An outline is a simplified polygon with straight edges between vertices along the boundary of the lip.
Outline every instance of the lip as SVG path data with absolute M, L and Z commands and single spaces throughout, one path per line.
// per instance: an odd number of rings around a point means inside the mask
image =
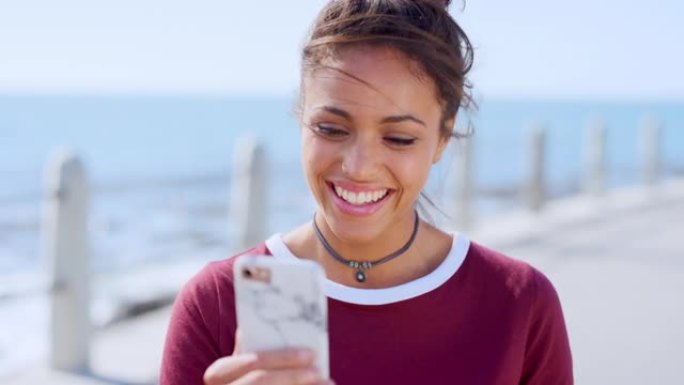
M 356 193 L 365 192 L 371 192 L 386 189 L 390 191 L 393 189 L 378 185 L 362 185 L 351 183 L 343 180 L 335 181 L 329 180 L 325 182 L 331 187 L 333 186 L 338 186 L 348 191 Z
M 326 184 L 328 192 L 334 204 L 342 213 L 353 216 L 369 216 L 381 209 L 389 200 L 389 199 L 394 193 L 394 189 L 387 189 L 388 191 L 385 197 L 377 201 L 359 206 L 351 204 L 338 196 L 333 187 L 338 186 L 344 189 L 355 193 L 364 192 L 370 192 L 385 189 L 384 187 L 379 187 L 359 186 L 344 182 L 335 182 L 327 181 Z

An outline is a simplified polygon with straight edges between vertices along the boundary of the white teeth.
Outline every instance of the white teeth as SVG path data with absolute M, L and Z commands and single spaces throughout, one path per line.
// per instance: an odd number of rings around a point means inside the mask
M 357 193 L 352 192 L 345 190 L 338 186 L 334 186 L 334 189 L 337 195 L 346 201 L 354 205 L 360 205 L 367 204 L 371 202 L 375 202 L 382 198 L 386 195 L 388 191 L 387 189 L 379 190 L 371 192 L 370 191 Z

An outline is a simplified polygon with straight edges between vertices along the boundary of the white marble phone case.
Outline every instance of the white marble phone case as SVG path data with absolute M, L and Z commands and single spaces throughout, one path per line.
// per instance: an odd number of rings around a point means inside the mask
M 235 264 L 234 274 L 237 320 L 240 331 L 241 348 L 245 351 L 255 351 L 275 349 L 285 347 L 307 347 L 316 352 L 315 366 L 320 369 L 325 378 L 329 378 L 327 303 L 324 288 L 324 272 L 319 265 L 311 261 L 283 261 L 269 256 L 240 256 Z

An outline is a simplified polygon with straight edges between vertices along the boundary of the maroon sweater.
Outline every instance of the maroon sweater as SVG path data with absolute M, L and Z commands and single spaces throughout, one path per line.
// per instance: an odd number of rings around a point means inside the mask
M 370 304 L 332 298 L 328 299 L 331 377 L 339 385 L 392 384 L 452 384 L 485 385 L 493 384 L 564 385 L 573 383 L 572 360 L 562 312 L 556 291 L 544 275 L 527 264 L 510 258 L 470 242 L 464 247 L 457 265 L 443 282 L 426 292 L 406 299 Z M 236 323 L 232 282 L 234 257 L 223 261 L 211 263 L 189 281 L 176 299 L 166 341 L 160 379 L 162 385 L 201 385 L 204 371 L 214 360 L 232 353 Z M 280 248 L 274 252 L 262 244 L 246 253 L 255 254 L 288 254 Z M 453 250 L 448 259 L 458 258 Z

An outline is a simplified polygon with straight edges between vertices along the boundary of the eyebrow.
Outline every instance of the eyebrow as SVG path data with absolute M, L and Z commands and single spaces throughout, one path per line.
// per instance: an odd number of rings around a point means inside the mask
M 406 115 L 389 116 L 382 119 L 380 123 L 398 123 L 406 121 L 411 121 L 417 123 L 421 125 L 426 126 L 425 122 L 410 114 L 404 114 Z M 351 114 L 344 110 L 336 107 L 326 106 L 321 107 L 323 110 L 332 114 L 337 115 L 351 121 Z
M 405 121 L 412 121 L 421 125 L 426 126 L 426 124 L 421 120 L 409 114 L 405 114 L 407 115 L 391 116 L 387 117 L 381 120 L 382 123 L 399 123 Z

